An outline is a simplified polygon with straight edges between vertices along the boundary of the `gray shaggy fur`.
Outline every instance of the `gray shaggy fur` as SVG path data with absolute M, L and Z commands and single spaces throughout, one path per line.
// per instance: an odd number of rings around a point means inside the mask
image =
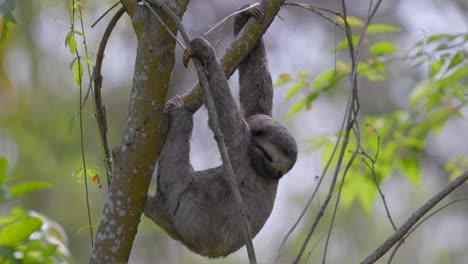
M 266 222 L 273 208 L 279 179 L 294 165 L 297 155 L 297 147 L 293 138 L 283 126 L 271 118 L 273 91 L 271 77 L 268 69 L 265 49 L 262 40 L 239 66 L 240 76 L 240 100 L 243 110 L 239 108 L 232 95 L 220 63 L 211 45 L 205 39 L 197 38 L 190 43 L 191 55 L 200 60 L 204 66 L 219 119 L 220 128 L 224 136 L 227 149 L 245 205 L 253 237 L 257 234 Z M 237 250 L 244 245 L 243 229 L 244 221 L 240 214 L 241 210 L 234 198 L 221 166 L 203 171 L 194 171 L 189 161 L 190 139 L 193 126 L 192 113 L 183 104 L 180 98 L 176 97 L 168 102 L 164 114 L 164 120 L 168 127 L 167 137 L 159 158 L 157 193 L 148 197 L 144 214 L 162 228 L 173 238 L 181 242 L 195 253 L 212 258 L 225 256 Z M 236 36 L 248 19 L 249 15 L 245 13 L 235 18 L 235 32 Z

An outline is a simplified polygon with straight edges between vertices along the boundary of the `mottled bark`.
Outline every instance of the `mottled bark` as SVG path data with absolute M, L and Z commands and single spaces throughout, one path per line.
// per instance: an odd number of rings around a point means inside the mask
M 95 263 L 119 263 L 128 261 L 134 239 L 145 203 L 146 195 L 156 161 L 162 144 L 160 134 L 160 114 L 163 108 L 175 59 L 174 57 L 175 41 L 147 8 L 139 5 L 135 0 L 127 0 L 123 2 L 132 21 L 138 43 L 132 90 L 131 93 L 128 114 L 121 144 L 113 150 L 113 166 L 112 170 L 113 180 L 105 202 L 90 262 Z M 181 17 L 186 9 L 189 0 L 172 0 L 169 6 Z M 165 15 L 160 15 L 175 32 L 177 28 Z M 143 123 L 151 112 L 151 119 L 145 124 Z

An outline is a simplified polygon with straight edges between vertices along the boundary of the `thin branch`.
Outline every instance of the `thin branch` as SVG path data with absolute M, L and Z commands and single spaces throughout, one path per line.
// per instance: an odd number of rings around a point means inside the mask
M 358 142 L 357 147 L 353 152 L 353 153 L 349 161 L 347 162 L 345 170 L 344 170 L 339 189 L 337 196 L 333 213 L 331 221 L 329 227 L 325 244 L 324 249 L 322 260 L 322 264 L 326 264 L 326 259 L 328 247 L 331 235 L 337 214 L 338 212 L 339 204 L 343 188 L 348 172 L 352 165 L 355 159 L 358 154 L 359 147 L 360 145 L 359 140 L 360 142 L 360 137 L 359 130 L 357 129 L 352 129 Z M 351 122 L 354 124 L 352 126 L 354 127 L 356 122 L 355 120 Z
M 382 190 L 381 189 L 376 176 L 375 169 L 375 165 L 378 159 L 379 154 L 380 150 L 380 136 L 377 130 L 373 127 L 372 128 L 375 133 L 376 133 L 377 137 L 377 148 L 375 156 L 373 158 L 368 155 L 364 150 L 361 154 L 365 156 L 370 162 L 370 163 L 363 158 L 362 160 L 367 167 L 368 167 L 372 174 L 375 185 L 378 190 L 380 196 L 382 201 L 388 218 L 395 232 L 397 228 L 394 222 L 392 217 L 384 194 Z M 370 127 L 372 126 L 368 125 L 366 126 Z
M 163 9 L 164 12 L 171 16 L 171 18 L 177 25 L 177 27 L 181 33 L 184 40 L 187 44 L 189 43 L 189 39 L 187 34 L 184 30 L 184 32 L 180 31 L 180 28 L 183 28 L 182 24 L 180 20 L 176 14 L 166 5 L 152 0 L 142 0 L 139 4 L 144 5 L 147 7 L 163 26 L 166 30 L 174 39 L 184 50 L 186 49 L 185 45 L 177 38 L 176 33 L 172 32 L 169 27 L 161 18 L 157 13 L 148 3 L 149 3 L 159 8 Z
M 314 244 L 312 244 L 311 249 L 310 249 L 306 258 L 304 261 L 304 263 L 308 263 L 312 254 L 312 253 L 316 247 L 317 247 L 319 243 L 323 238 L 325 235 L 325 233 L 322 233 L 318 239 L 316 240 Z
M 360 50 L 363 44 L 363 39 L 368 26 L 380 3 L 380 2 L 374 7 L 371 2 L 369 9 L 369 14 L 366 23 L 361 32 L 361 38 L 358 44 L 358 47 L 354 55 L 354 48 L 352 42 L 352 36 L 351 29 L 346 18 L 346 9 L 345 0 L 342 0 L 343 15 L 348 43 L 352 62 L 352 69 L 350 74 L 351 79 L 352 92 L 350 106 L 347 116 L 347 123 L 343 142 L 336 166 L 335 172 L 333 176 L 329 191 L 325 200 L 315 219 L 313 224 L 307 235 L 297 256 L 294 263 L 298 263 L 313 233 L 324 213 L 333 194 L 333 192 L 343 159 L 345 150 L 349 141 L 350 131 L 355 126 L 357 115 L 359 111 L 359 100 L 357 92 L 357 63 L 359 59 Z M 358 153 L 360 143 L 358 138 L 358 146 L 346 168 L 343 175 L 343 180 L 346 175 L 354 159 Z M 322 261 L 325 262 L 326 252 L 326 246 L 325 248 L 324 256 Z M 337 206 L 339 202 L 339 196 L 336 204 Z M 336 215 L 336 206 L 334 215 Z M 331 233 L 331 226 L 329 231 Z
M 252 241 L 252 234 L 245 207 L 233 169 L 226 148 L 222 132 L 219 127 L 219 123 L 213 98 L 210 91 L 205 71 L 200 61 L 194 60 L 201 86 L 203 90 L 205 98 L 205 103 L 207 107 L 211 125 L 214 129 L 215 139 L 219 148 L 223 164 L 223 170 L 228 175 L 227 179 L 232 190 L 237 204 L 241 206 L 243 216 L 245 224 L 245 228 L 244 233 L 249 260 L 250 264 L 257 264 L 254 247 Z
M 305 214 L 308 210 L 317 193 L 326 174 L 336 153 L 337 149 L 340 144 L 340 139 L 343 137 L 339 137 L 335 144 L 331 154 L 316 186 L 313 192 L 301 213 L 293 225 L 283 239 L 281 244 L 278 250 L 278 254 L 275 262 L 276 264 L 280 263 L 280 260 L 283 254 L 286 243 L 289 238 L 295 229 L 303 218 Z M 345 114 L 339 130 L 339 136 L 343 133 L 346 122 L 347 112 L 349 110 L 349 106 L 351 98 L 349 98 L 346 108 Z
M 333 195 L 333 193 L 338 176 L 340 169 L 349 140 L 350 131 L 355 119 L 352 116 L 352 111 L 348 111 L 346 117 L 348 121 L 347 121 L 345 133 L 343 143 L 341 147 L 338 159 L 329 189 L 328 193 L 325 200 L 322 205 L 303 243 L 293 263 L 298 264 L 304 252 L 306 247 L 310 240 L 319 222 L 323 216 L 328 205 Z M 348 110 L 350 110 L 354 102 L 351 100 Z
M 266 31 L 276 16 L 284 2 L 284 0 L 269 0 L 269 4 L 262 24 L 252 19 L 248 21 L 241 32 L 231 44 L 226 51 L 224 55 L 221 59 L 223 69 L 227 78 L 231 76 L 237 68 L 240 62 L 254 47 L 258 41 Z M 203 104 L 203 93 L 197 81 L 193 86 L 192 89 L 183 95 L 183 100 L 185 104 L 191 111 L 196 112 Z
M 98 51 L 96 57 L 96 62 L 93 73 L 94 79 L 94 96 L 96 111 L 96 119 L 98 123 L 105 159 L 107 182 L 109 188 L 112 177 L 111 172 L 111 162 L 110 153 L 107 136 L 108 131 L 106 114 L 105 107 L 102 102 L 101 89 L 102 91 L 102 74 L 101 72 L 105 49 L 110 36 L 116 24 L 125 12 L 125 8 L 121 7 L 114 15 L 111 20 L 107 26 L 100 43 Z
M 79 89 L 79 98 L 78 102 L 79 112 L 79 121 L 80 139 L 80 143 L 81 157 L 82 161 L 84 178 L 85 192 L 85 196 L 88 221 L 90 236 L 91 248 L 94 244 L 94 238 L 92 226 L 92 222 L 90 208 L 89 196 L 88 181 L 86 161 L 85 155 L 84 138 L 83 112 L 82 105 L 83 107 L 83 99 L 82 74 L 82 67 L 78 67 L 79 85 L 78 83 Z M 74 31 L 75 25 L 74 21 L 75 17 L 75 13 L 74 2 L 76 0 L 72 0 L 72 6 L 70 6 L 70 1 L 67 1 L 68 8 L 70 13 L 71 25 L 71 30 Z M 78 49 L 76 49 L 76 53 L 75 57 L 77 61 L 78 65 L 81 65 L 81 57 Z M 86 45 L 86 41 L 84 44 Z
M 204 33 L 205 37 L 207 35 L 217 28 L 225 23 L 231 18 L 243 12 L 259 5 L 259 3 L 255 3 L 237 11 L 230 14 L 224 18 L 220 21 L 215 24 L 214 26 Z
M 392 262 L 393 258 L 400 247 L 404 244 L 406 239 L 420 226 L 433 216 L 443 210 L 456 203 L 464 201 L 468 201 L 468 198 L 461 198 L 452 201 L 442 206 L 427 216 L 425 217 L 420 221 L 405 235 L 403 239 L 402 238 L 392 252 L 387 264 L 389 264 Z
M 116 7 L 118 7 L 116 6 L 122 2 L 118 1 L 104 12 L 91 26 L 91 28 L 95 28 L 93 27 L 99 22 L 111 11 Z
M 408 218 L 403 225 L 371 254 L 362 261 L 361 264 L 369 264 L 373 263 L 382 257 L 386 253 L 400 240 L 406 235 L 409 231 L 423 216 L 443 199 L 461 185 L 468 180 L 468 171 L 466 171 L 459 176 L 439 192 L 436 194 Z
M 333 14 L 333 15 L 342 17 L 343 16 L 339 13 L 332 10 L 315 6 L 311 4 L 304 3 L 300 3 L 291 2 L 287 3 L 284 3 L 285 6 L 289 5 L 290 6 L 294 6 L 302 8 L 312 12 L 316 14 L 335 25 L 337 27 L 343 30 L 345 29 L 343 26 L 324 15 L 323 16 L 322 11 L 324 12 Z
M 242 212 L 245 224 L 244 236 L 250 264 L 257 264 L 254 247 L 252 241 L 252 237 L 250 225 L 243 200 L 239 188 L 227 151 L 222 132 L 219 127 L 219 123 L 213 97 L 212 97 L 204 67 L 200 61 L 194 59 L 194 63 L 196 67 L 200 83 L 204 93 L 206 106 L 208 110 L 209 118 L 221 156 L 223 164 L 223 169 L 227 177 L 230 186 L 233 192 L 236 203 L 240 205 Z M 156 1 L 151 0 L 141 1 L 151 9 L 151 8 L 146 1 L 147 1 L 161 8 L 172 18 L 187 45 L 190 43 L 190 38 L 179 18 L 177 16 L 172 10 L 163 3 L 156 3 Z M 158 17 L 157 13 L 153 9 L 153 14 Z M 160 23 L 164 23 L 159 17 Z

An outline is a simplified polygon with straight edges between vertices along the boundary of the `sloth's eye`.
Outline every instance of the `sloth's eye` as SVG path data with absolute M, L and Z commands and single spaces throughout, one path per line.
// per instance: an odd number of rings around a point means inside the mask
M 272 158 L 263 147 L 259 146 L 258 147 L 258 148 L 262 153 L 266 159 L 270 162 L 274 161 L 273 160 Z

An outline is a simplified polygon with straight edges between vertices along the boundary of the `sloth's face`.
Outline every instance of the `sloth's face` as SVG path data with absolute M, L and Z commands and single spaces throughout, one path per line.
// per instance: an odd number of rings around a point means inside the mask
M 276 179 L 278 180 L 292 168 L 296 160 L 296 154 L 292 157 L 287 155 L 281 148 L 281 144 L 279 144 L 273 140 L 267 135 L 260 134 L 256 133 L 252 138 L 251 144 L 249 147 L 249 154 L 251 159 L 251 163 L 257 174 L 263 177 Z

